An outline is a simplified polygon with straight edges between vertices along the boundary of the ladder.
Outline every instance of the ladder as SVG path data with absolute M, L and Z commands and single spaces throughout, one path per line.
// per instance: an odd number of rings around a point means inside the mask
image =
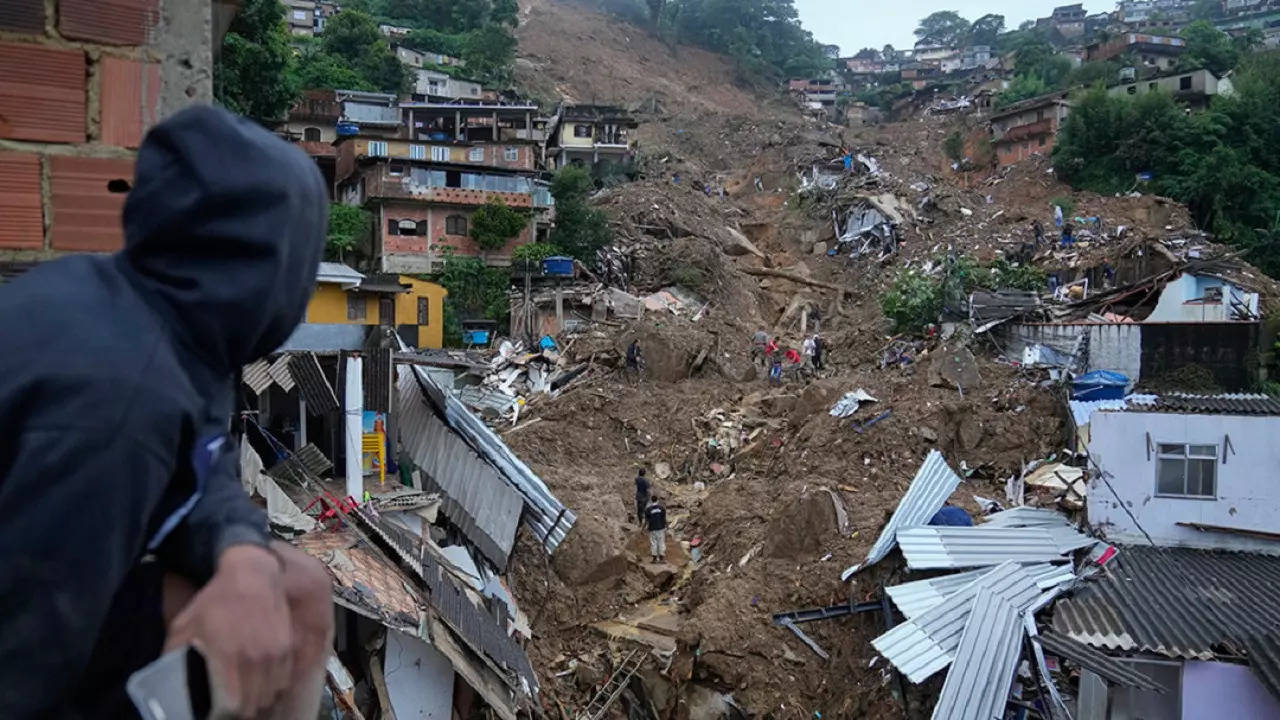
M 578 720 L 600 720 L 627 686 L 630 680 L 640 668 L 646 658 L 646 653 L 637 649 L 631 651 L 622 661 L 584 710 L 577 715 Z

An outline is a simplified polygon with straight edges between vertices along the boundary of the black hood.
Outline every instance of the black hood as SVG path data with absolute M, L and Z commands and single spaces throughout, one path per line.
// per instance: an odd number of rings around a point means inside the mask
M 177 113 L 150 131 L 138 153 L 135 181 L 124 208 L 125 247 L 120 259 L 131 282 L 170 319 L 183 344 L 197 352 L 215 372 L 227 373 L 280 347 L 302 319 L 313 288 L 327 230 L 327 201 L 322 178 L 313 161 L 299 150 L 254 123 L 216 107 L 198 106 Z

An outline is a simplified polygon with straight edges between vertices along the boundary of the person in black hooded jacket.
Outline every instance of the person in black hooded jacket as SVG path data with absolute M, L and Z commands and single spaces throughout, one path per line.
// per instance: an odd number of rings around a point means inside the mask
M 228 434 L 237 368 L 279 347 L 304 315 L 326 235 L 327 204 L 321 176 L 306 155 L 251 122 L 212 107 L 194 107 L 173 116 L 150 131 L 138 154 L 135 180 L 124 209 L 125 249 L 112 255 L 76 255 L 43 264 L 0 289 L 0 548 L 0 713 L 7 718 L 132 716 L 123 688 L 127 676 L 169 648 L 191 643 L 202 649 L 237 712 L 249 715 L 299 702 L 283 716 L 303 717 L 318 695 L 332 630 L 329 580 L 322 566 L 268 535 L 265 516 L 244 493 L 238 478 L 238 454 Z

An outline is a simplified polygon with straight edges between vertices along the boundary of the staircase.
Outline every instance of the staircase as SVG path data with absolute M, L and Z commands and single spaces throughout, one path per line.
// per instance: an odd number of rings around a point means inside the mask
M 584 710 L 577 715 L 577 720 L 601 720 L 612 705 L 621 694 L 629 682 L 644 662 L 646 655 L 644 651 L 637 649 L 631 651 L 622 661 Z

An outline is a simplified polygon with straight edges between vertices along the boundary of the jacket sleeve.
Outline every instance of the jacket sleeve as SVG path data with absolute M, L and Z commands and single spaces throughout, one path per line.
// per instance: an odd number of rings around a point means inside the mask
M 0 707 L 6 718 L 45 717 L 72 692 L 88 664 L 96 640 L 120 584 L 141 556 L 149 517 L 160 500 L 173 470 L 172 463 L 151 439 L 119 431 L 92 431 L 76 427 L 23 430 L 10 444 L 0 442 L 0 544 L 5 556 L 0 568 Z
M 216 454 L 206 462 L 197 456 L 208 443 L 198 441 L 192 460 L 193 471 L 198 475 L 203 474 L 203 492 L 198 500 L 158 547 L 157 552 L 170 568 L 198 584 L 206 582 L 214 574 L 219 556 L 228 547 L 241 544 L 252 544 L 266 547 L 270 539 L 266 515 L 246 494 L 239 479 L 238 454 L 236 443 L 229 436 L 222 435 Z

